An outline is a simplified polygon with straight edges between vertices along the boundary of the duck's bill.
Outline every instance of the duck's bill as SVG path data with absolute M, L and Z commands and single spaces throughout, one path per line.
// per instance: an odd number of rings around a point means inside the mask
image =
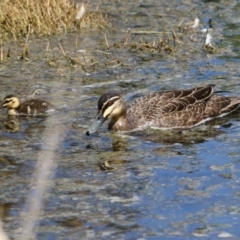
M 88 129 L 86 133 L 86 135 L 89 135 L 95 133 L 101 126 L 105 121 L 107 119 L 103 117 L 101 113 L 99 113 L 96 117 L 94 121 L 90 127 Z

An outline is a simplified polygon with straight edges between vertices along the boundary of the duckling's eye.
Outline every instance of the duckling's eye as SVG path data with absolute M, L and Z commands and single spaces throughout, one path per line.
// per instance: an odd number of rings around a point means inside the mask
M 113 103 L 113 101 L 109 101 L 107 104 L 107 106 L 111 106 Z

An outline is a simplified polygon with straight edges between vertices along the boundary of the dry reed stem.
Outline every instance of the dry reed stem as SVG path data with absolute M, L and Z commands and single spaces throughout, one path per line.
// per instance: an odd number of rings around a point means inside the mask
M 28 29 L 28 31 L 25 43 L 23 47 L 22 51 L 20 55 L 20 59 L 27 60 L 28 60 L 29 55 L 28 51 L 29 41 L 30 30 L 31 28 L 29 24 Z
M 79 65 L 80 65 L 83 71 L 87 72 L 86 68 L 89 66 L 85 66 L 86 64 L 85 65 L 81 63 L 79 59 L 75 58 L 75 59 L 71 57 L 68 56 L 65 52 L 63 48 L 59 42 L 59 47 L 63 55 L 72 66 Z M 93 63 L 90 65 L 95 65 L 97 62 Z
M 50 45 L 50 47 L 52 52 L 53 60 L 56 61 L 56 56 L 54 51 L 52 42 L 50 37 L 48 37 L 49 40 L 46 51 L 46 53 Z
M 131 34 L 131 29 L 128 29 L 127 36 L 126 34 L 125 40 L 123 44 L 124 48 L 128 43 L 128 41 Z
M 185 19 L 186 18 L 183 18 L 178 25 L 178 28 L 180 28 Z
M 109 50 L 109 46 L 106 34 L 104 34 L 105 42 L 108 50 Z
M 174 30 L 172 30 L 173 38 L 174 42 L 176 42 L 180 44 L 181 43 L 182 45 L 182 42 L 178 39 L 177 35 Z
M 7 53 L 7 58 L 10 58 L 11 54 L 11 51 L 9 47 Z
M 87 66 L 85 67 L 88 68 L 93 67 L 97 64 L 99 63 L 95 61 L 93 62 Z
M 59 42 L 59 46 L 62 53 L 65 58 L 73 65 L 77 64 L 78 62 L 79 64 L 79 61 L 68 56 L 66 54 L 63 48 L 62 47 L 62 46 Z
M 28 95 L 27 98 L 34 98 L 36 93 L 41 92 L 43 90 L 41 89 L 36 89 L 33 93 L 32 95 Z
M 4 59 L 3 58 L 3 46 L 2 41 L 1 39 L 0 46 L 1 46 L 0 53 L 0 61 L 1 63 Z

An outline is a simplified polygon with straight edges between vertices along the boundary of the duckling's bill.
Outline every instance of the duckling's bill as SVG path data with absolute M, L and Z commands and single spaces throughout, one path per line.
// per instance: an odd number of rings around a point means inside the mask
M 108 117 L 104 118 L 101 112 L 96 116 L 96 117 L 94 121 L 90 126 L 87 131 L 86 134 L 88 137 L 91 134 L 95 133 L 101 126 L 106 120 L 107 118 Z

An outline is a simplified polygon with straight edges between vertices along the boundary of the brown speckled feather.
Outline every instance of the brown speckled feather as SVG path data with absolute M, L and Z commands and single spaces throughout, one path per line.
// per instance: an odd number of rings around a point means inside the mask
M 178 128 L 191 127 L 211 118 L 217 117 L 225 113 L 229 113 L 238 107 L 240 100 L 239 98 L 229 98 L 213 94 L 213 85 L 209 85 L 205 87 L 179 91 L 169 91 L 152 93 L 144 97 L 138 99 L 131 105 L 127 111 L 127 117 L 129 121 L 134 123 L 134 125 L 139 127 L 146 125 L 162 128 Z
M 16 110 L 17 112 L 30 115 L 33 115 L 46 112 L 49 109 L 50 105 L 49 103 L 43 100 L 39 99 L 31 99 L 33 100 L 28 100 L 20 104 L 20 105 Z

